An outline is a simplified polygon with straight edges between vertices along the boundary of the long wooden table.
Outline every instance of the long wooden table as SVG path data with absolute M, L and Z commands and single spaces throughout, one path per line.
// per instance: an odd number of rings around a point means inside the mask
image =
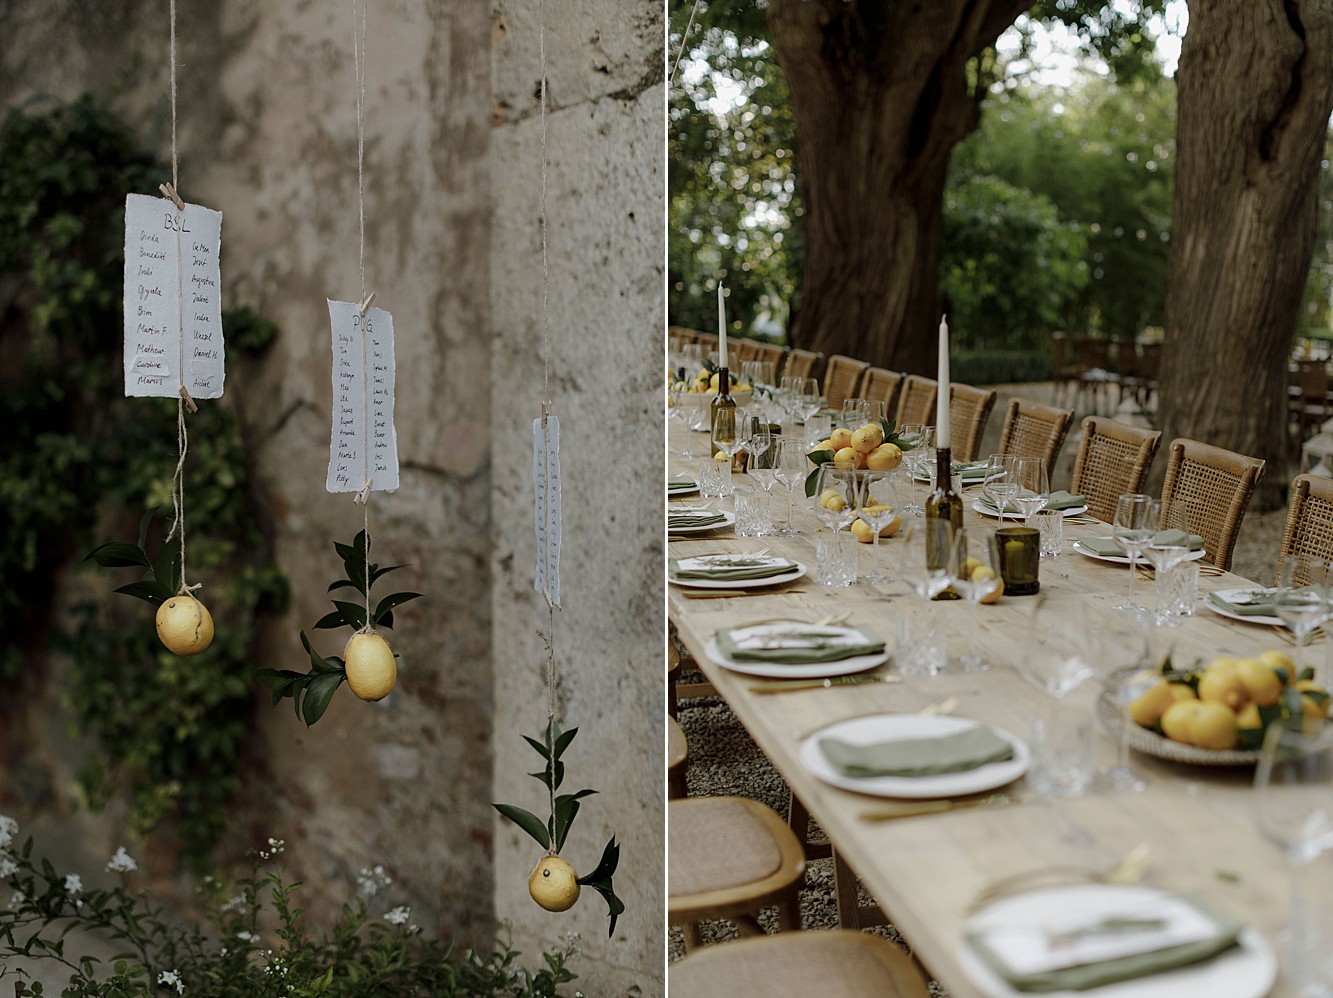
M 1288 914 L 1289 882 L 1281 851 L 1256 830 L 1251 803 L 1252 770 L 1184 766 L 1133 753 L 1130 762 L 1149 784 L 1141 793 L 1089 793 L 1077 799 L 1032 799 L 1022 780 L 1007 790 L 1022 795 L 1022 802 L 872 823 L 860 816 L 889 802 L 830 786 L 811 775 L 798 759 L 803 739 L 822 724 L 871 713 L 914 712 L 953 695 L 960 703 L 954 715 L 991 723 L 1027 739 L 1031 719 L 1050 712 L 1050 699 L 1012 667 L 1025 646 L 1032 599 L 1008 596 L 991 606 L 973 607 L 962 601 L 935 602 L 954 653 L 971 628 L 978 628 L 995 668 L 986 672 L 903 677 L 903 681 L 760 695 L 751 690 L 760 680 L 724 669 L 707 659 L 705 645 L 719 627 L 785 616 L 812 621 L 828 613 L 851 611 L 850 623 L 873 627 L 893 645 L 896 616 L 921 604 L 903 584 L 827 589 L 806 576 L 794 593 L 693 600 L 669 584 L 669 614 L 681 641 L 892 922 L 901 930 L 926 968 L 957 998 L 979 994 L 963 974 L 957 953 L 968 904 L 982 888 L 1004 876 L 1055 863 L 1108 867 L 1140 843 L 1150 843 L 1153 859 L 1144 882 L 1164 889 L 1195 893 L 1243 919 L 1273 943 Z M 1269 627 L 1230 621 L 1201 607 L 1178 628 L 1159 630 L 1180 661 L 1291 648 Z M 1109 608 L 1124 597 L 1129 569 L 1083 557 L 1068 548 L 1076 537 L 1110 533 L 1107 525 L 1065 525 L 1065 553 L 1041 564 L 1041 587 L 1047 593 L 1084 594 L 1091 605 Z M 668 543 L 671 557 L 766 549 L 804 562 L 813 576 L 814 532 L 821 527 L 798 490 L 795 518 L 807 537 L 735 538 L 731 529 Z M 1113 765 L 1117 742 L 1113 733 L 1097 730 L 1094 765 Z M 1200 592 L 1252 584 L 1228 573 L 1200 578 Z M 969 509 L 978 490 L 967 489 L 966 526 L 995 526 Z M 1128 662 L 1139 638 L 1127 619 L 1122 647 Z M 890 575 L 899 550 L 886 538 L 879 549 Z M 1091 706 L 1095 681 L 1069 695 Z M 773 500 L 775 520 L 785 515 L 785 497 L 778 485 Z M 671 459 L 672 473 L 690 471 L 699 463 Z M 1322 665 L 1325 646 L 1317 643 L 1307 654 Z M 870 546 L 859 545 L 862 573 L 868 569 Z M 694 451 L 708 447 L 705 435 L 690 435 Z M 673 434 L 672 447 L 679 450 L 687 430 Z M 1290 994 L 1279 981 L 1273 995 Z

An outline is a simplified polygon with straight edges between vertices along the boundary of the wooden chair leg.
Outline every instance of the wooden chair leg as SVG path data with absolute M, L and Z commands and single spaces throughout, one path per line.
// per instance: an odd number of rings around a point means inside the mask
M 846 929 L 859 930 L 861 926 L 860 910 L 857 881 L 854 874 L 835 849 L 833 853 L 834 865 L 835 895 L 840 927 Z
M 734 921 L 738 928 L 739 933 L 742 937 L 766 935 L 763 930 L 757 919 L 754 915 L 746 914 L 735 917 Z
M 682 927 L 682 931 L 685 950 L 687 953 L 700 946 L 702 942 L 699 930 L 697 923 L 685 923 Z
M 809 836 L 810 814 L 793 792 L 789 798 L 788 825 L 802 845 L 807 860 L 823 859 L 833 854 L 828 841 L 810 841 Z
M 794 886 L 787 896 L 779 905 L 779 931 L 799 931 L 802 927 L 800 911 L 800 891 L 799 886 Z

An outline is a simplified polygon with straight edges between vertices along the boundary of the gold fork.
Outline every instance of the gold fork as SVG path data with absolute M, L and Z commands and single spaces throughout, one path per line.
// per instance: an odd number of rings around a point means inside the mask
M 991 901 L 1024 890 L 1029 885 L 1049 878 L 1107 884 L 1132 884 L 1141 880 L 1151 862 L 1152 848 L 1147 842 L 1141 842 L 1109 867 L 1100 869 L 1078 864 L 1059 864 L 1025 871 L 1001 878 L 984 887 L 968 904 L 965 911 L 970 914 Z
M 918 712 L 922 716 L 942 716 L 950 714 L 958 707 L 959 701 L 956 696 L 950 696 L 938 702 L 929 705 Z M 837 722 L 825 720 L 813 727 L 794 734 L 794 740 L 803 741 L 815 733 Z M 854 720 L 860 717 L 876 716 L 883 711 L 875 711 L 842 719 L 843 721 Z M 892 681 L 895 677 L 889 677 L 884 681 Z

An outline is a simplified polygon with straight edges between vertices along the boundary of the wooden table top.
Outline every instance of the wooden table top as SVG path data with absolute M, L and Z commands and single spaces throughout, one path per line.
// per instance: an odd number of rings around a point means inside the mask
M 1091 791 L 1077 799 L 1031 798 L 1023 779 L 1004 790 L 1026 796 L 1018 803 L 872 823 L 860 815 L 890 802 L 832 787 L 808 773 L 798 758 L 803 739 L 824 724 L 871 713 L 915 712 L 952 695 L 960 702 L 954 714 L 998 726 L 1028 740 L 1032 718 L 1048 715 L 1052 700 L 1013 668 L 1025 649 L 1034 598 L 1006 596 L 993 606 L 974 607 L 960 600 L 932 603 L 948 632 L 951 655 L 975 626 L 996 668 L 967 674 L 954 667 L 936 676 L 905 676 L 900 683 L 835 687 L 760 696 L 750 688 L 764 681 L 730 671 L 707 659 L 704 646 L 718 628 L 780 616 L 812 621 L 829 613 L 852 612 L 848 624 L 870 626 L 893 647 L 897 616 L 924 606 L 902 583 L 834 589 L 818 586 L 809 575 L 783 592 L 714 599 L 687 599 L 682 588 L 669 584 L 669 615 L 683 642 L 751 735 L 927 967 L 958 998 L 979 994 L 963 974 L 957 953 L 967 905 L 983 887 L 1006 875 L 1052 864 L 1072 863 L 1107 868 L 1140 843 L 1150 843 L 1153 857 L 1144 884 L 1199 895 L 1259 930 L 1271 944 L 1288 917 L 1289 883 L 1281 850 L 1258 834 L 1251 808 L 1253 770 L 1183 766 L 1132 752 L 1131 765 L 1149 784 L 1143 792 L 1118 794 Z M 1042 593 L 1082 597 L 1102 621 L 1126 621 L 1107 644 L 1128 663 L 1142 645 L 1128 617 L 1109 609 L 1125 596 L 1129 568 L 1087 558 L 1068 549 L 1076 537 L 1109 534 L 1109 525 L 1065 524 L 1065 553 L 1041 564 Z M 1231 621 L 1202 608 L 1179 627 L 1157 629 L 1156 645 L 1171 648 L 1179 661 L 1292 649 L 1269 627 Z M 736 538 L 731 529 L 668 543 L 671 557 L 767 550 L 802 562 L 813 572 L 816 520 L 801 489 L 794 493 L 795 525 L 807 531 L 807 537 Z M 1117 738 L 1098 727 L 1094 747 L 1095 767 L 1114 763 Z M 1227 573 L 1200 577 L 1200 592 L 1254 584 Z M 1094 679 L 1070 694 L 1066 702 L 1090 706 L 1101 688 Z M 880 541 L 881 562 L 891 576 L 902 541 Z M 995 525 L 969 509 L 978 489 L 964 491 L 967 528 Z M 1307 650 L 1307 661 L 1324 673 L 1325 643 Z M 786 511 L 780 484 L 773 495 L 774 518 L 780 522 Z M 671 457 L 671 472 L 693 471 L 699 462 Z M 867 572 L 871 548 L 858 544 L 861 572 Z M 672 427 L 672 448 L 678 450 L 687 431 Z M 695 452 L 707 447 L 706 435 L 689 436 Z M 1141 596 L 1151 597 L 1150 584 L 1139 582 Z M 1272 995 L 1289 994 L 1280 981 Z M 875 671 L 893 673 L 892 661 Z M 730 510 L 730 499 L 713 504 Z

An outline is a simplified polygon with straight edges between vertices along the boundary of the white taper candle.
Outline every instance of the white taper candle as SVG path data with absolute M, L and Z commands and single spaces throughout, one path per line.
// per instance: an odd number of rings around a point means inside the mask
M 728 368 L 727 353 L 727 338 L 724 299 L 724 289 L 719 281 L 717 292 L 718 307 L 719 353 L 718 367 Z
M 950 391 L 949 332 L 947 322 L 947 316 L 943 316 L 939 328 L 939 337 L 937 409 L 936 426 L 936 448 L 951 448 L 950 433 L 950 413 L 949 409 Z

